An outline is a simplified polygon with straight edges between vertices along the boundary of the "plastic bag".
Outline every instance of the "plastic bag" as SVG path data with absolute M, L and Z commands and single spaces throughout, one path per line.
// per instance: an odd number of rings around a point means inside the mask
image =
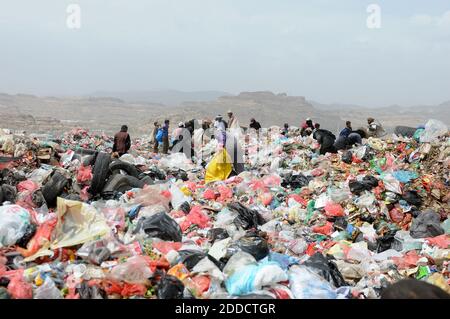
M 398 194 L 402 194 L 402 189 L 400 183 L 397 179 L 395 179 L 393 175 L 389 174 L 387 174 L 382 177 L 384 185 L 387 191 L 389 191 Z
M 77 173 L 77 182 L 81 184 L 83 184 L 93 179 L 92 169 L 91 166 L 80 166 Z
M 158 288 L 157 295 L 159 299 L 183 299 L 184 284 L 177 278 L 173 276 L 168 275 L 164 275 L 161 279 L 158 285 Z
M 34 299 L 63 299 L 61 292 L 56 286 L 52 279 L 49 277 L 47 277 L 42 285 L 38 287 L 35 291 Z
M 110 229 L 103 215 L 98 212 L 94 207 L 85 203 L 57 198 L 57 204 L 58 222 L 55 229 L 55 239 L 51 246 L 51 249 L 74 246 L 91 240 L 97 237 L 101 237 L 109 233 Z
M 178 210 L 183 203 L 186 202 L 190 203 L 191 202 L 191 198 L 187 196 L 181 191 L 177 185 L 173 184 L 172 183 L 169 189 L 169 190 L 171 194 L 171 201 L 172 207 L 176 210 Z
M 430 143 L 435 141 L 438 137 L 443 136 L 448 132 L 448 128 L 445 124 L 440 121 L 432 119 L 427 122 L 425 126 L 425 130 L 423 132 L 420 136 L 420 142 L 423 143 Z
M 332 261 L 326 258 L 320 253 L 316 253 L 303 263 L 303 265 L 308 267 L 312 269 L 319 275 L 330 283 L 335 287 L 347 286 L 348 285 L 345 281 L 336 264 Z
M 328 202 L 325 207 L 325 215 L 329 217 L 340 217 L 345 215 L 344 211 L 341 205 L 340 204 L 336 204 L 332 202 Z
M 406 171 L 400 170 L 401 171 L 396 171 L 392 173 L 395 179 L 402 183 L 409 183 L 410 181 L 418 178 L 418 174 L 415 172 Z
M 135 194 L 135 198 L 131 202 L 131 204 L 140 205 L 144 207 L 156 205 L 162 205 L 166 211 L 169 211 L 169 207 L 170 197 L 169 198 L 163 195 L 160 187 L 156 186 L 144 186 L 144 188 L 140 190 Z
M 252 210 L 237 202 L 236 203 L 232 203 L 228 205 L 229 209 L 238 213 L 238 216 L 234 220 L 234 224 L 239 227 L 241 227 L 245 230 L 258 227 L 258 225 L 263 225 L 265 222 L 261 215 L 255 210 Z
M 303 266 L 292 266 L 289 271 L 289 286 L 295 298 L 300 299 L 337 299 L 337 294 L 331 286 L 326 280 L 322 278 L 307 267 Z
M 187 158 L 185 154 L 182 152 L 177 152 L 169 155 L 163 158 L 159 161 L 159 163 L 162 168 L 175 169 L 180 169 L 186 171 L 193 169 L 194 167 L 191 160 Z
M 133 256 L 124 263 L 119 264 L 112 269 L 110 275 L 114 280 L 128 282 L 126 283 L 140 284 L 144 284 L 148 283 L 148 278 L 150 278 L 153 274 L 149 266 L 150 262 L 150 258 L 146 256 Z
M 25 281 L 23 277 L 23 270 L 21 269 L 8 278 L 11 280 L 7 288 L 9 293 L 13 299 L 31 299 L 33 295 L 33 289 L 32 285 Z
M 262 287 L 275 285 L 276 283 L 288 280 L 288 277 L 284 270 L 275 262 L 263 262 L 257 265 L 250 265 L 237 269 L 225 282 L 225 286 L 229 294 L 235 296 L 246 295 L 262 289 Z
M 433 211 L 429 210 L 424 212 L 423 212 L 413 219 L 410 229 L 410 233 L 411 237 L 416 238 L 420 238 L 435 237 L 444 234 L 444 231 L 440 225 L 440 215 Z
M 186 219 L 184 220 L 180 226 L 182 231 L 184 232 L 185 231 L 193 224 L 197 225 L 200 228 L 205 228 L 209 226 L 210 224 L 210 218 L 204 213 L 202 211 L 200 206 L 194 206 L 186 217 Z
M 133 233 L 138 233 L 142 230 L 149 238 L 156 237 L 165 240 L 171 241 L 180 242 L 182 238 L 182 234 L 181 229 L 177 222 L 165 213 L 161 212 L 153 215 L 147 218 L 145 217 L 139 219 L 136 227 Z
M 223 149 L 215 154 L 215 155 L 208 164 L 206 168 L 205 177 L 205 183 L 211 183 L 209 182 L 219 181 L 227 179 L 230 174 L 232 170 L 232 163 L 231 158 L 226 150 L 227 149 Z
M 48 220 L 39 226 L 36 232 L 33 237 L 28 243 L 26 249 L 21 248 L 17 248 L 17 251 L 21 253 L 22 256 L 27 257 L 34 255 L 37 252 L 44 246 L 48 246 L 50 243 L 51 237 L 53 230 L 56 227 L 57 221 L 56 215 L 55 217 Z
M 21 192 L 28 191 L 32 192 L 38 189 L 39 189 L 39 185 L 35 182 L 31 180 L 26 180 L 19 183 L 18 183 L 16 187 L 18 192 Z
M 236 246 L 241 250 L 250 254 L 258 261 L 266 257 L 269 253 L 269 248 L 266 240 L 260 237 L 255 234 L 247 234 L 246 236 L 242 237 L 236 242 Z
M 13 245 L 24 236 L 30 224 L 30 215 L 28 211 L 20 206 L 16 205 L 8 205 L 4 206 L 0 206 L 0 247 Z

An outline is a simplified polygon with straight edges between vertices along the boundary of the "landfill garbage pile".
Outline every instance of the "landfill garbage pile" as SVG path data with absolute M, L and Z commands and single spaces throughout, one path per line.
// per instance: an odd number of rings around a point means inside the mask
M 310 137 L 303 137 L 294 129 L 284 136 L 277 127 L 263 133 L 263 145 L 253 137 L 246 136 L 245 171 L 234 175 L 230 164 L 221 163 L 217 158 L 226 156 L 226 152 L 215 152 L 217 142 L 213 139 L 201 146 L 200 152 L 207 154 L 202 161 L 188 159 L 182 152 L 165 155 L 154 154 L 147 138 L 135 140 L 130 153 L 116 159 L 110 155 L 112 137 L 91 135 L 78 128 L 56 140 L 46 141 L 4 133 L 0 134 L 0 299 L 87 299 L 153 298 L 171 299 L 190 298 L 213 299 L 220 298 L 309 299 L 378 298 L 385 287 L 404 278 L 414 278 L 428 282 L 450 293 L 450 245 L 449 194 L 450 140 L 447 129 L 430 120 L 426 127 L 407 138 L 394 136 L 384 139 L 368 139 L 361 145 L 337 154 L 316 155 L 317 143 Z M 210 176 L 211 182 L 205 182 L 205 176 Z

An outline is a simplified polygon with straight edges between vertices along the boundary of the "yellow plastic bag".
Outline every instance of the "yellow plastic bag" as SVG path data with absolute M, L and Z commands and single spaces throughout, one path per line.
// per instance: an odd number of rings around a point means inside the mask
M 216 181 L 226 180 L 230 174 L 232 170 L 232 165 L 231 158 L 225 149 L 220 150 L 212 159 L 206 168 L 205 178 L 205 182 L 208 183 Z

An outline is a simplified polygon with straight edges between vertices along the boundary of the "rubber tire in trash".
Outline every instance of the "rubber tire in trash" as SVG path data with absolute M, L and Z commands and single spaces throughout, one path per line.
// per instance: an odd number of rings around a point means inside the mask
M 111 158 L 110 154 L 104 152 L 100 152 L 97 156 L 95 162 L 93 170 L 93 176 L 89 190 L 89 192 L 93 195 L 100 193 L 106 184 L 106 180 L 109 174 L 109 166 L 111 162 Z
M 414 135 L 417 130 L 418 129 L 410 127 L 404 126 L 396 126 L 394 132 L 397 136 L 402 136 L 412 138 Z
M 127 172 L 128 175 L 138 178 L 140 174 L 140 173 L 137 168 L 133 165 L 129 163 L 119 160 L 115 160 L 117 161 L 113 161 L 109 166 L 110 171 L 113 172 L 117 171 L 118 170 L 122 170 L 126 172 Z
M 141 188 L 145 185 L 143 181 L 140 180 L 135 177 L 126 175 L 117 174 L 112 176 L 104 188 L 102 192 L 103 193 L 118 192 L 122 192 L 122 193 L 129 190 L 133 188 Z
M 42 193 L 44 198 L 46 202 L 49 207 L 53 207 L 56 205 L 56 201 L 57 197 L 61 194 L 68 183 L 69 182 L 67 178 L 60 173 L 59 172 L 55 172 L 53 176 L 50 179 L 44 186 L 42 189 Z

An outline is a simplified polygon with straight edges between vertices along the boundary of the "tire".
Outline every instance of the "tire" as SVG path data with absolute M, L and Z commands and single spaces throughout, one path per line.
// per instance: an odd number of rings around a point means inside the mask
M 113 173 L 116 171 L 121 170 L 125 171 L 129 175 L 138 178 L 140 174 L 140 173 L 137 168 L 133 165 L 123 161 L 117 160 L 113 162 L 109 165 L 109 168 L 112 173 Z
M 143 188 L 144 184 L 144 182 L 132 176 L 117 174 L 110 178 L 110 179 L 104 188 L 102 192 L 103 193 L 109 193 L 120 192 L 122 193 L 132 189 L 133 188 Z
M 4 203 L 3 202 L 3 192 L 1 186 L 0 188 L 0 204 Z
M 66 186 L 67 186 L 69 181 L 62 174 L 58 172 L 55 172 L 53 176 L 50 179 L 44 186 L 42 189 L 42 194 L 46 202 L 49 207 L 55 207 L 57 198 L 63 191 Z
M 411 137 L 413 137 L 417 129 L 415 128 L 404 126 L 396 126 L 395 129 L 394 133 L 398 136 Z
M 101 192 L 106 183 L 107 178 L 109 174 L 109 167 L 111 160 L 110 154 L 102 152 L 96 156 L 93 172 L 93 176 L 89 190 L 89 191 L 93 196 Z

